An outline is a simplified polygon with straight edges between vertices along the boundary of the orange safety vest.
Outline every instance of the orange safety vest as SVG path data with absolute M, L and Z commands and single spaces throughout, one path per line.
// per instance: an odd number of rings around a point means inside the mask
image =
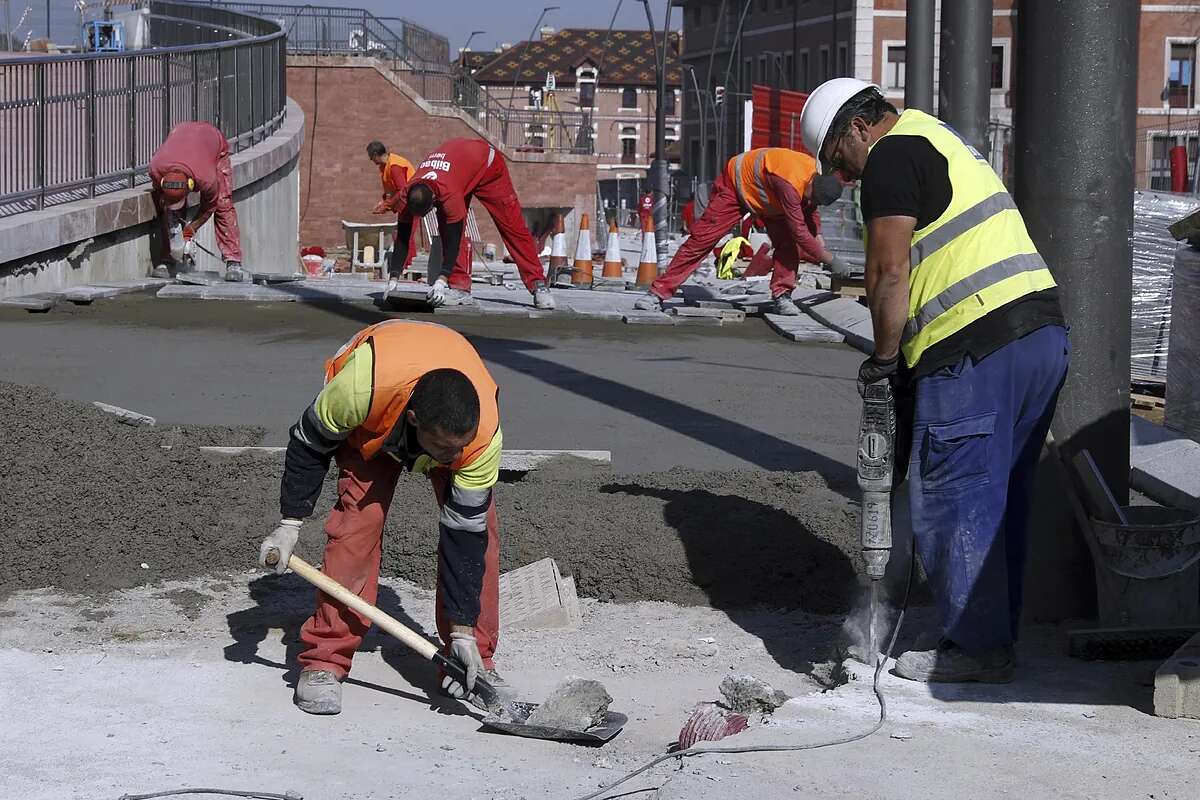
M 465 374 L 477 390 L 480 403 L 480 417 L 477 435 L 464 449 L 451 468 L 457 470 L 465 467 L 486 450 L 499 427 L 498 388 L 473 346 L 459 333 L 438 324 L 403 320 L 388 320 L 368 327 L 359 333 L 326 362 L 325 378 L 327 383 L 340 371 L 354 351 L 365 342 L 372 346 L 374 369 L 372 395 L 367 418 L 347 440 L 368 461 L 377 454 L 407 407 L 413 389 L 420 378 L 434 369 L 452 368 Z
M 395 166 L 400 166 L 407 171 L 407 176 L 411 179 L 414 173 L 414 168 L 411 162 L 401 156 L 393 153 L 389 153 L 385 164 L 379 165 L 384 193 L 388 196 L 395 194 L 400 188 L 393 183 L 390 177 L 390 167 Z
M 813 156 L 786 148 L 773 147 L 753 149 L 735 156 L 728 161 L 725 173 L 726 178 L 734 188 L 743 206 L 759 216 L 770 217 L 781 217 L 782 209 L 778 200 L 765 181 L 768 174 L 781 178 L 793 185 L 802 196 L 816 173 L 816 162 Z

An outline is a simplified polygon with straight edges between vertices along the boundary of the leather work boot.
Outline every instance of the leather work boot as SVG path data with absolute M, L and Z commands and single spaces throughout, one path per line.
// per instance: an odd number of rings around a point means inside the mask
M 548 286 L 543 282 L 538 282 L 535 286 L 533 297 L 535 308 L 543 310 L 555 310 L 556 304 Z
M 1015 663 L 1014 652 L 1011 646 L 976 654 L 967 654 L 951 642 L 943 642 L 933 650 L 904 652 L 897 660 L 894 672 L 899 676 L 913 681 L 955 683 L 963 682 L 1006 683 L 1013 681 Z
M 663 302 L 659 297 L 651 292 L 635 301 L 634 308 L 638 310 L 651 311 L 657 311 L 661 312 L 663 309 Z
M 328 715 L 340 713 L 342 688 L 341 683 L 333 672 L 326 670 L 303 670 L 300 675 L 296 688 L 294 702 L 301 710 L 311 714 Z
M 798 316 L 801 312 L 795 302 L 787 295 L 780 295 L 774 298 L 774 304 L 773 313 L 778 315 L 789 316 Z

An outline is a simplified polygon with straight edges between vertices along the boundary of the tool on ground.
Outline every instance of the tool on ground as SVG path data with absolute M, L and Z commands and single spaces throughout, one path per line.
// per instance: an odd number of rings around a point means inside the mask
M 875 629 L 875 622 L 880 580 L 884 577 L 892 545 L 891 497 L 896 426 L 895 406 L 890 384 L 886 381 L 865 385 L 857 454 L 857 480 L 862 493 L 861 516 L 861 547 L 867 575 L 870 580 L 870 653 L 877 653 Z
M 615 736 L 628 721 L 624 714 L 608 711 L 601 725 L 582 731 L 529 725 L 524 722 L 539 704 L 507 701 L 483 677 L 477 677 L 472 694 L 489 712 L 482 722 L 485 728 L 528 738 L 585 742 L 601 744 Z M 288 568 L 321 591 L 370 620 L 420 656 L 432 662 L 465 686 L 466 676 L 462 666 L 456 661 L 445 657 L 434 643 L 355 594 L 293 553 L 288 562 Z M 274 568 L 279 562 L 279 551 L 272 550 L 263 558 L 268 567 Z

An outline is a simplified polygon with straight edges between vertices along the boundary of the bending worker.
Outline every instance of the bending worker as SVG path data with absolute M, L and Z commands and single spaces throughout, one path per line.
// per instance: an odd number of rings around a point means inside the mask
M 498 388 L 473 346 L 457 332 L 432 323 L 392 320 L 373 325 L 358 333 L 325 364 L 325 386 L 291 430 L 281 488 L 281 523 L 261 544 L 260 560 L 263 564 L 270 549 L 280 551 L 276 572 L 283 573 L 295 546 L 302 521 L 312 513 L 331 459 L 338 460 L 338 496 L 327 522 L 323 572 L 374 605 L 376 599 L 385 519 L 401 472 L 421 473 L 429 477 L 440 510 L 436 607 L 437 627 L 448 657 L 455 657 L 467 671 L 466 687 L 444 675 L 441 688 L 452 697 L 465 697 L 482 674 L 500 683 L 492 662 L 498 639 L 499 536 L 493 489 L 498 479 L 502 441 L 497 402 Z M 337 714 L 341 708 L 341 684 L 350 670 L 352 658 L 370 622 L 320 592 L 316 612 L 303 626 L 299 637 L 306 647 L 298 657 L 302 670 L 295 692 L 295 704 L 310 714 Z
M 369 158 L 379 169 L 383 192 L 382 198 L 372 210 L 372 214 L 389 214 L 398 215 L 403 206 L 409 180 L 414 171 L 411 162 L 399 155 L 388 151 L 385 145 L 378 141 L 373 141 L 368 144 L 366 149 Z M 393 247 L 388 269 L 390 273 L 398 275 L 411 265 L 417 251 L 416 242 L 417 226 L 413 225 L 410 229 L 409 244 L 407 248 L 407 258 L 401 262 L 396 261 L 397 248 Z
M 800 313 L 791 297 L 801 259 L 830 266 L 841 275 L 849 270 L 844 263 L 827 250 L 820 239 L 817 207 L 831 203 L 840 197 L 843 186 L 834 176 L 818 176 L 814 157 L 786 148 L 763 148 L 747 151 L 729 160 L 723 173 L 714 182 L 708 205 L 671 261 L 666 271 L 652 283 L 647 295 L 636 302 L 635 307 L 642 310 L 661 310 L 662 305 L 699 266 L 706 254 L 747 212 L 763 220 L 774 249 L 771 290 L 777 314 L 796 315 Z
M 455 304 L 470 300 L 470 258 L 466 259 L 465 269 L 458 255 L 470 204 L 476 196 L 488 211 L 538 309 L 554 309 L 555 303 L 547 284 L 536 246 L 528 230 L 503 156 L 483 139 L 453 139 L 445 142 L 418 165 L 406 193 L 406 203 L 399 216 L 393 264 L 403 262 L 403 257 L 395 258 L 409 238 L 411 227 L 432 209 L 436 210 L 442 246 L 442 264 L 439 269 L 430 264 L 428 300 L 432 305 Z M 397 278 L 399 273 L 389 268 L 391 278 Z
M 240 232 L 232 193 L 232 169 L 229 157 L 229 142 L 216 127 L 206 122 L 186 122 L 175 126 L 151 159 L 149 167 L 153 197 L 160 224 L 160 234 L 169 251 L 171 261 L 179 261 L 184 254 L 190 254 L 195 233 L 214 215 L 217 244 L 225 263 L 225 280 L 236 282 L 247 280 L 241 264 Z M 185 206 L 189 192 L 198 192 L 200 202 L 194 217 L 186 222 Z M 171 277 L 168 267 L 161 265 L 154 270 L 155 277 Z
M 874 352 L 860 367 L 858 385 L 903 380 L 912 390 L 911 449 L 907 467 L 915 548 L 925 568 L 940 617 L 941 641 L 933 650 L 904 652 L 897 661 L 896 674 L 915 681 L 1010 681 L 1014 670 L 1013 646 L 1019 621 L 1030 492 L 1036 466 L 1068 366 L 1069 345 L 1054 278 L 1028 234 L 1020 212 L 989 163 L 945 123 L 914 108 L 898 114 L 874 85 L 847 77 L 823 83 L 808 98 L 800 120 L 804 145 L 848 180 L 861 180 L 861 200 L 866 229 L 866 291 L 874 328 Z

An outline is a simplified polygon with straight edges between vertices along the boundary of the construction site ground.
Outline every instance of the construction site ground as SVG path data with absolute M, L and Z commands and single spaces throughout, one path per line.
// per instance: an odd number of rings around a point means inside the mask
M 577 629 L 507 630 L 496 663 L 522 699 L 539 700 L 566 674 L 601 679 L 630 724 L 602 749 L 481 733 L 477 712 L 433 696 L 433 670 L 379 633 L 369 635 L 355 661 L 340 717 L 310 717 L 290 704 L 299 626 L 312 610 L 313 591 L 296 576 L 265 576 L 254 565 L 258 542 L 274 522 L 280 464 L 270 456 L 211 456 L 200 444 L 284 444 L 288 428 L 321 385 L 321 363 L 359 328 L 388 314 L 363 304 L 221 303 L 131 295 L 39 315 L 0 309 L 0 399 L 6 407 L 5 445 L 0 451 L 0 672 L 3 797 L 107 799 L 192 785 L 295 794 L 311 799 L 422 797 L 579 798 L 665 750 L 697 702 L 715 700 L 722 676 L 752 672 L 796 698 L 723 745 L 812 743 L 869 728 L 878 715 L 867 669 L 842 660 L 847 633 L 861 622 L 853 456 L 859 404 L 853 378 L 861 355 L 844 345 L 789 343 L 761 325 L 706 328 L 615 326 L 601 321 L 482 317 L 447 320 L 474 341 L 500 383 L 506 447 L 610 450 L 612 470 L 563 461 L 506 476 L 498 490 L 505 571 L 550 555 L 579 583 L 584 620 Z M 1151 716 L 1154 662 L 1079 662 L 1064 656 L 1064 625 L 1025 630 L 1017 682 L 1003 686 L 923 686 L 884 675 L 890 722 L 871 739 L 829 749 L 792 753 L 705 756 L 661 765 L 614 792 L 613 796 L 683 798 L 884 796 L 927 800 L 964 797 L 1179 798 L 1194 796 L 1200 725 Z M 381 608 L 427 632 L 433 631 L 433 501 L 420 478 L 401 480 L 386 534 Z M 97 399 L 158 418 L 152 429 L 126 426 L 90 407 Z M 299 550 L 318 561 L 328 485 Z M 932 629 L 920 588 L 900 645 Z

